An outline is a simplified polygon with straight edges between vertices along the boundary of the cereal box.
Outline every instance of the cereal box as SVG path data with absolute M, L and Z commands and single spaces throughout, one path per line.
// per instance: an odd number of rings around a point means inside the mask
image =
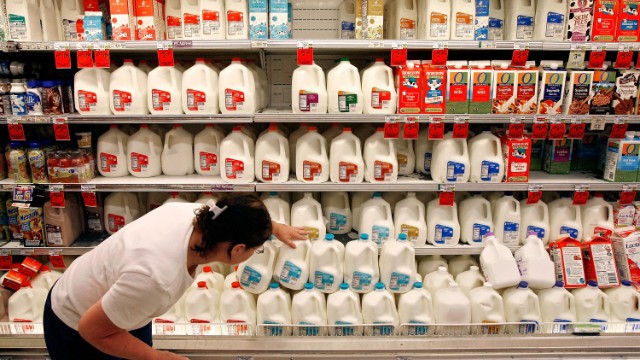
M 611 69 L 606 69 L 604 70 L 595 70 L 594 73 L 591 94 L 590 109 L 589 114 L 596 115 L 610 115 L 613 111 L 613 98 L 616 82 L 616 71 Z
M 607 288 L 619 286 L 620 284 L 613 247 L 611 240 L 606 239 L 598 236 L 594 238 L 590 241 L 582 244 L 582 250 L 584 261 L 585 273 L 587 281 L 596 281 L 599 288 Z
M 613 102 L 613 110 L 616 115 L 635 115 L 638 96 L 638 87 L 640 84 L 640 71 L 635 69 L 631 70 L 620 70 L 620 71 L 616 79 L 616 84 Z
M 586 287 L 586 277 L 584 269 L 581 247 L 581 243 L 569 237 L 553 242 L 549 246 L 549 250 L 551 258 L 555 264 L 556 280 L 562 281 L 567 289 L 580 288 Z
M 615 231 L 612 237 L 612 241 L 616 263 L 619 273 L 621 279 L 631 281 L 636 289 L 640 290 L 640 233 L 636 232 L 634 228 L 626 228 Z
M 516 101 L 516 114 L 533 114 L 537 113 L 538 95 L 538 79 L 539 75 L 538 70 L 535 66 L 535 62 L 531 62 L 523 69 L 517 70 Z
M 446 92 L 447 96 L 446 103 L 446 114 L 465 114 L 469 113 L 469 93 L 470 85 L 469 81 L 470 77 L 470 68 L 464 64 L 454 64 L 452 62 L 448 64 L 447 73 L 447 88 Z
M 618 21 L 617 20 L 616 39 L 617 42 L 637 42 L 639 38 L 639 27 L 640 17 L 639 10 L 640 0 L 619 0 Z
M 594 7 L 592 34 L 592 41 L 599 42 L 613 42 L 615 39 L 616 30 L 618 23 L 619 0 L 596 0 Z
M 23 233 L 24 239 L 24 245 L 27 247 L 41 247 L 45 246 L 43 216 L 43 209 L 40 207 L 33 207 L 29 208 L 18 208 L 18 220 L 21 232 Z
M 504 180 L 507 182 L 528 182 L 529 179 L 532 143 L 530 138 L 526 137 L 519 139 L 512 139 L 505 135 L 501 138 L 502 145 L 502 149 L 505 166 L 505 174 Z
M 544 157 L 543 170 L 551 174 L 569 174 L 571 163 L 573 140 L 565 139 L 559 140 L 547 140 L 544 146 Z
M 135 37 L 135 23 L 134 4 L 135 0 L 110 0 L 111 19 L 112 29 L 112 39 L 117 41 L 120 40 L 133 40 Z
M 517 69 L 509 68 L 507 64 L 503 64 L 494 68 L 493 88 L 492 92 L 494 96 L 493 105 L 493 114 L 514 114 L 516 111 L 516 98 L 517 94 L 516 90 L 517 80 L 516 82 L 517 74 Z
M 562 112 L 562 106 L 565 92 L 566 70 L 557 66 L 552 67 L 544 67 L 541 73 L 541 82 L 539 90 L 538 102 L 538 113 L 541 114 L 555 115 Z
M 589 100 L 590 98 L 591 88 L 593 81 L 593 71 L 573 70 L 569 72 L 569 78 L 566 89 L 563 113 L 571 115 L 585 115 L 589 114 L 590 108 Z
M 490 114 L 492 111 L 492 92 L 493 70 L 489 62 L 479 62 L 470 62 L 470 83 L 469 96 L 470 100 L 469 109 L 469 114 Z
M 444 114 L 446 110 L 447 68 L 443 66 L 433 66 L 430 61 L 423 61 L 422 65 L 422 69 L 424 96 L 423 113 L 428 114 Z
M 567 39 L 573 42 L 584 42 L 590 40 L 591 31 L 593 16 L 594 0 L 569 0 L 568 19 L 568 28 Z
M 406 66 L 398 67 L 396 79 L 398 92 L 398 114 L 419 114 L 422 110 L 423 93 L 422 92 L 423 88 L 422 75 L 422 69 L 419 61 L 407 61 Z

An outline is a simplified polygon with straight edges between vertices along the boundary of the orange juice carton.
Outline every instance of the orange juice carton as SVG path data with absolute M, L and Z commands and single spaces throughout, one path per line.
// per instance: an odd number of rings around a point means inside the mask
M 136 0 L 135 6 L 134 8 L 136 16 L 136 40 L 165 40 L 164 4 L 164 0 Z
M 489 61 L 470 61 L 470 87 L 469 91 L 470 95 L 469 114 L 491 114 L 492 110 L 492 92 L 493 70 Z
M 595 237 L 591 240 L 582 244 L 582 250 L 584 261 L 585 273 L 587 281 L 596 281 L 599 288 L 606 288 L 615 287 L 620 285 L 620 281 L 612 244 L 611 240 L 600 237 Z
M 616 70 L 606 64 L 604 65 L 608 67 L 601 70 L 595 70 L 594 73 L 592 88 L 591 92 L 590 111 L 590 115 L 608 115 L 613 113 L 613 101 L 617 75 Z
M 431 64 L 431 61 L 422 61 L 423 93 L 424 100 L 422 112 L 426 114 L 444 114 L 446 111 L 446 100 L 447 78 L 447 68 L 444 66 L 436 66 Z
M 562 62 L 561 62 L 542 67 L 541 72 L 541 82 L 539 87 L 538 104 L 538 114 L 543 114 L 554 115 L 562 113 L 562 106 L 564 99 L 566 78 L 567 72 L 562 66 Z
M 567 289 L 582 288 L 587 286 L 580 241 L 567 237 L 549 244 L 549 250 L 551 258 L 555 264 L 556 276 L 556 281 L 562 281 Z
M 422 70 L 420 63 L 420 61 L 407 61 L 406 65 L 399 67 L 396 73 L 396 78 L 398 93 L 398 114 L 419 114 L 422 110 L 423 93 Z
M 593 17 L 594 4 L 594 0 L 575 0 L 569 1 L 568 16 L 568 25 L 567 40 L 574 42 L 584 42 L 590 40 Z
M 493 102 L 493 114 L 512 114 L 516 113 L 517 83 L 517 70 L 509 67 L 509 62 L 498 62 L 493 63 L 494 67 L 493 88 L 492 92 L 494 97 Z
M 502 145 L 502 150 L 505 168 L 504 182 L 528 182 L 529 178 L 531 159 L 532 142 L 530 138 L 525 136 L 525 137 L 518 139 L 509 138 L 508 135 L 503 135 L 501 139 Z
M 636 42 L 639 40 L 640 30 L 639 26 L 640 18 L 639 7 L 640 9 L 640 0 L 620 0 L 619 3 L 618 17 L 615 42 Z
M 618 26 L 619 0 L 596 0 L 594 7 L 592 34 L 592 41 L 599 42 L 611 42 L 615 41 L 616 29 Z
M 627 280 L 632 282 L 636 289 L 640 290 L 640 232 L 635 231 L 635 227 L 629 227 L 625 228 L 617 229 L 612 236 L 612 241 L 616 263 L 619 274 L 621 280 Z
M 117 41 L 120 40 L 131 40 L 135 39 L 135 21 L 134 4 L 135 0 L 110 0 L 111 20 L 110 18 L 112 29 L 112 39 Z
M 527 62 L 525 68 L 517 69 L 516 102 L 516 114 L 533 114 L 537 113 L 538 95 L 538 80 L 539 76 L 538 69 L 535 65 L 535 61 Z
M 470 71 L 466 61 L 449 61 L 447 64 L 447 88 L 446 92 L 447 96 L 446 103 L 446 114 L 469 114 L 470 78 Z
M 570 70 L 568 73 L 568 80 L 566 88 L 563 109 L 564 114 L 575 115 L 588 115 L 590 110 L 590 106 L 589 102 L 594 73 L 590 70 Z

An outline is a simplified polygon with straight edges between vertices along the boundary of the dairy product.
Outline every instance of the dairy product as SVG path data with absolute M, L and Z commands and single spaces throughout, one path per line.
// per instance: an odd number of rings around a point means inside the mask
M 549 202 L 550 224 L 551 231 L 550 236 L 551 239 L 559 239 L 565 236 L 569 236 L 574 239 L 578 240 L 582 239 L 582 225 L 580 207 L 573 204 L 571 199 L 567 197 L 563 197 L 550 203 Z
M 420 64 L 420 61 L 407 61 L 407 63 L 403 66 L 398 67 L 396 81 L 396 85 L 398 92 L 398 113 L 403 114 L 417 114 L 421 113 L 423 106 L 423 77 Z
M 618 8 L 620 0 L 595 0 L 593 14 L 593 19 L 591 31 L 593 41 L 598 42 L 614 41 L 618 18 Z
M 449 325 L 456 324 L 467 324 L 471 323 L 471 305 L 468 298 L 463 293 L 455 282 L 450 282 L 449 288 L 440 290 L 435 294 L 433 303 L 436 322 L 438 324 L 445 324 Z
M 396 241 L 388 241 L 383 244 L 380 257 L 380 281 L 393 293 L 404 293 L 410 290 L 412 286 L 414 277 L 417 272 L 415 260 L 415 251 L 410 243 L 407 242 L 407 236 L 404 234 L 399 234 Z
M 398 174 L 406 176 L 413 174 L 415 169 L 415 156 L 413 144 L 413 140 L 407 140 L 395 139 L 397 153 L 396 153 L 398 164 Z
M 552 0 L 550 1 L 537 1 L 535 21 L 534 39 L 540 41 L 564 41 L 566 34 L 566 28 L 565 23 L 566 19 L 567 7 L 570 1 L 564 0 Z
M 509 63 L 502 63 L 498 66 L 494 66 L 492 90 L 493 98 L 493 114 L 512 114 L 516 112 L 517 82 L 517 70 L 509 68 Z
M 369 182 L 394 182 L 397 180 L 398 170 L 397 156 L 395 142 L 391 139 L 384 139 L 384 128 L 378 128 L 375 134 L 371 135 L 365 142 L 363 154 L 366 168 L 365 173 L 365 180 Z
M 487 40 L 492 41 L 498 41 L 504 39 L 505 15 L 505 9 L 504 0 L 490 0 L 489 3 L 489 13 L 488 32 L 488 36 Z M 476 15 L 478 18 L 478 6 L 476 6 Z
M 297 325 L 305 325 L 294 330 L 294 331 L 303 336 L 319 336 L 326 335 L 326 328 L 320 328 L 306 325 L 318 325 L 322 326 L 327 324 L 327 308 L 324 294 L 314 289 L 313 284 L 307 282 L 303 291 L 299 292 L 293 296 L 291 307 L 291 316 L 292 324 Z
M 377 58 L 375 63 L 364 71 L 362 77 L 362 89 L 364 104 L 364 114 L 396 114 L 397 96 L 394 85 L 393 71 L 390 67 L 386 66 L 383 59 Z M 398 3 L 407 3 L 403 0 L 399 0 Z
M 194 166 L 197 173 L 201 175 L 220 175 L 220 165 L 219 161 L 220 155 L 220 146 L 223 139 L 224 135 L 221 131 L 213 127 L 213 125 L 209 124 L 194 137 Z
M 504 176 L 504 165 L 502 155 L 502 146 L 499 138 L 488 131 L 484 131 L 470 139 L 468 143 L 470 162 L 470 182 L 501 182 Z
M 218 93 L 219 89 L 218 82 L 218 74 L 213 68 L 206 64 L 203 58 L 197 58 L 195 64 L 183 73 L 181 89 L 182 93 L 182 110 L 187 114 L 196 114 L 200 113 L 215 114 L 219 113 L 219 104 Z
M 194 173 L 194 164 L 192 160 L 193 148 L 193 135 L 183 128 L 180 124 L 176 124 L 165 136 L 164 147 L 161 158 L 162 162 L 162 171 L 165 175 L 180 176 L 189 175 Z
M 407 335 L 426 335 L 429 326 L 422 325 L 434 324 L 435 320 L 433 312 L 433 303 L 431 294 L 423 288 L 423 283 L 416 282 L 413 289 L 406 293 L 400 295 L 398 305 L 399 320 L 401 324 L 410 324 L 407 330 Z
M 361 209 L 363 204 L 372 197 L 373 193 L 369 192 L 356 192 L 352 193 L 351 202 L 351 206 L 353 218 L 353 227 L 356 231 L 360 232 L 360 215 Z
M 274 266 L 278 252 L 278 248 L 275 244 L 273 240 L 265 242 L 262 248 L 262 252 L 256 252 L 247 260 L 239 265 L 237 273 L 239 278 L 240 283 L 245 290 L 255 294 L 260 294 L 267 290 L 272 280 Z
M 98 169 L 101 175 L 107 177 L 120 177 L 128 175 L 127 146 L 129 136 L 120 130 L 117 125 L 113 124 L 108 131 L 103 134 L 98 138 L 97 153 L 99 164 Z
M 249 39 L 249 20 L 248 5 L 246 0 L 225 0 L 226 21 L 227 25 L 226 30 L 226 39 Z
M 640 82 L 640 72 L 634 69 L 629 69 L 627 70 L 620 70 L 616 80 L 616 95 L 615 93 L 612 105 L 615 114 L 624 115 L 632 115 L 636 114 L 636 107 L 638 95 L 638 86 Z
M 482 246 L 486 235 L 493 232 L 493 220 L 490 202 L 479 194 L 476 195 L 460 202 L 458 215 L 460 222 L 461 231 L 460 236 L 461 241 L 474 246 Z
M 429 1 L 418 7 L 419 25 L 418 38 L 426 40 L 449 40 L 450 34 L 451 0 L 436 0 L 434 1 Z
M 505 317 L 507 322 L 520 323 L 532 323 L 537 325 L 542 322 L 542 317 L 538 297 L 528 286 L 527 282 L 523 281 L 516 287 L 508 289 L 503 293 L 503 297 L 505 312 Z M 530 327 L 527 327 L 527 331 L 529 331 Z
M 253 76 L 251 70 L 238 58 L 233 58 L 232 63 L 221 71 L 219 75 L 219 86 L 218 90 L 219 98 L 219 105 L 220 109 L 223 114 L 253 114 L 259 107 L 256 88 L 256 80 Z M 227 0 L 231 2 L 236 0 Z
M 83 38 L 83 20 L 85 9 L 81 0 L 74 0 L 73 1 L 61 2 L 59 3 L 61 23 L 62 23 L 62 34 L 65 41 L 81 41 Z M 7 2 L 7 9 L 8 11 L 10 2 Z
M 231 288 L 225 289 L 220 298 L 220 319 L 222 323 L 239 324 L 245 323 L 253 326 L 256 322 L 256 304 L 254 296 L 242 289 L 239 282 L 236 281 L 232 283 Z M 236 329 L 244 329 L 248 330 L 250 336 L 252 332 L 251 326 L 246 328 L 242 327 L 236 327 Z
M 433 150 L 433 154 L 431 168 L 431 173 L 433 180 L 439 183 L 456 182 L 468 182 L 470 175 L 470 171 L 469 156 L 467 142 L 463 139 L 455 139 L 452 132 L 448 132 L 443 139 L 434 143 Z
M 494 214 L 495 227 L 496 237 L 502 240 L 503 244 L 510 246 L 515 246 L 519 243 L 521 228 L 521 214 L 520 203 L 514 198 L 512 193 L 507 192 L 504 197 L 496 201 L 493 208 Z
M 289 159 L 289 144 L 287 138 L 279 132 L 277 125 L 273 124 L 269 128 L 267 133 L 265 133 L 259 137 L 256 143 L 256 150 L 255 173 L 258 180 L 265 182 L 281 183 L 288 180 L 290 160 Z
M 493 95 L 492 91 L 493 75 L 493 70 L 489 63 L 490 62 L 481 62 L 470 62 L 469 88 L 469 114 L 488 114 L 492 113 L 492 101 Z M 491 1 L 490 5 L 496 3 L 501 0 L 496 1 Z
M 125 59 L 123 66 L 119 68 L 112 73 L 110 78 L 109 93 L 110 106 L 111 110 L 114 114 L 148 114 L 148 108 L 145 96 L 147 92 L 147 74 L 136 67 L 131 59 Z
M 638 303 L 640 296 L 640 294 L 631 287 L 631 282 L 627 280 L 622 280 L 622 286 L 617 288 L 607 289 L 605 292 L 609 299 L 610 303 L 610 313 L 612 322 L 637 322 L 640 318 L 640 311 L 638 308 Z
M 76 111 L 83 115 L 109 115 L 111 112 L 109 108 L 109 96 L 110 72 L 104 69 L 94 68 L 86 68 L 78 71 L 74 76 L 74 102 Z
M 448 272 L 446 267 L 441 266 L 435 271 L 425 275 L 423 284 L 426 290 L 430 292 L 432 296 L 435 296 L 438 291 L 442 289 L 447 289 L 450 283 L 454 281 L 454 277 Z
M 447 68 L 444 66 L 438 66 L 434 65 L 429 61 L 422 61 L 422 94 L 424 99 L 423 102 L 422 113 L 429 114 L 444 114 L 446 111 L 446 105 L 447 73 Z
M 544 145 L 543 170 L 551 174 L 569 174 L 572 156 L 573 146 L 573 140 L 565 139 L 560 140 L 547 140 Z
M 360 231 L 362 233 L 370 234 L 372 241 L 378 245 L 381 246 L 387 241 L 395 237 L 395 229 L 390 204 L 383 199 L 380 193 L 374 193 L 373 198 L 362 204 L 359 223 Z
M 140 209 L 137 197 L 131 193 L 113 193 L 106 197 L 104 204 L 105 222 L 105 228 L 109 234 L 113 234 L 126 225 L 134 221 L 142 215 Z
M 361 114 L 363 110 L 363 95 L 359 73 L 356 67 L 351 64 L 347 58 L 343 58 L 327 75 L 328 113 L 346 113 Z
M 603 177 L 606 181 L 625 182 L 631 182 L 636 181 L 638 169 L 640 168 L 640 162 L 639 158 L 640 150 L 640 142 L 634 139 L 631 133 L 628 132 L 624 139 L 609 139 L 607 142 L 606 165 Z
M 418 263 L 418 273 L 424 278 L 428 274 L 438 270 L 439 267 L 442 266 L 448 268 L 447 260 L 440 255 L 432 255 L 426 256 L 421 258 Z
M 333 234 L 327 234 L 324 239 L 314 242 L 311 248 L 309 259 L 310 277 L 312 277 L 315 288 L 324 293 L 332 293 L 338 290 L 339 284 L 342 283 L 344 272 L 344 257 L 345 249 L 343 244 L 335 240 Z
M 324 72 L 321 67 L 315 64 L 311 65 L 300 65 L 293 73 L 291 94 L 293 113 L 326 113 L 328 104 L 327 90 Z
M 554 287 L 542 290 L 538 292 L 538 295 L 542 318 L 543 322 L 548 323 L 553 322 L 557 323 L 576 322 L 576 310 L 575 297 L 569 291 L 564 288 L 564 284 L 560 281 L 555 283 Z
M 217 289 L 221 293 L 224 289 L 224 276 L 221 274 L 213 271 L 212 267 L 207 265 L 202 267 L 202 271 L 197 275 L 193 284 L 192 285 L 192 289 L 198 289 L 198 283 L 202 281 L 205 282 L 208 289 Z
M 8 24 L 8 39 L 15 41 L 43 41 L 43 36 L 40 21 L 39 1 L 35 0 L 29 0 L 25 1 L 21 0 L 8 0 L 6 3 L 6 16 Z
M 569 1 L 567 15 L 567 40 L 574 42 L 578 42 L 589 41 L 591 36 L 591 31 L 594 9 L 594 0 L 582 0 L 580 1 Z
M 434 199 L 427 205 L 427 241 L 433 245 L 454 245 L 458 244 L 460 237 L 460 226 L 458 220 L 458 213 L 456 203 L 452 206 L 439 206 L 439 199 Z
M 532 289 L 541 289 L 550 288 L 555 282 L 555 266 L 545 249 L 544 245 L 540 239 L 532 232 L 528 236 L 523 246 L 515 252 L 515 256 L 516 262 L 522 276 L 522 280 L 527 282 Z
M 505 171 L 504 180 L 507 182 L 527 182 L 529 179 L 529 175 L 530 171 L 532 143 L 530 138 L 526 137 L 519 139 L 509 138 L 506 134 L 501 138 L 502 144 L 502 150 L 505 167 Z
M 504 305 L 503 300 L 499 293 L 494 289 L 490 283 L 486 282 L 482 285 L 484 286 L 477 287 L 470 291 L 468 296 L 470 301 L 471 315 L 471 322 L 475 324 L 505 323 Z
M 378 252 L 377 245 L 373 242 L 369 240 L 369 234 L 361 233 L 358 241 L 354 240 L 347 243 L 345 253 L 344 281 L 354 292 L 365 293 L 372 291 L 374 286 L 379 280 Z
M 476 259 L 470 255 L 460 255 L 452 257 L 449 261 L 448 268 L 450 273 L 456 278 L 459 274 L 468 270 L 473 266 L 478 266 L 478 263 Z
M 589 104 L 591 88 L 593 83 L 594 71 L 570 70 L 568 73 L 568 77 L 567 88 L 564 101 L 563 110 L 563 114 L 578 115 L 585 115 L 589 114 L 590 108 Z
M 429 131 L 428 127 L 427 127 L 420 131 L 418 139 L 414 143 L 414 152 L 416 159 L 416 163 L 415 168 L 416 172 L 423 174 L 430 174 L 431 170 L 431 164 L 433 152 L 432 152 L 434 141 L 428 139 Z
M 533 0 L 514 0 L 512 1 L 505 1 L 505 28 L 504 32 L 505 36 L 505 40 L 532 40 L 534 36 L 535 15 L 536 11 L 535 7 L 537 3 Z
M 565 89 L 565 83 L 567 71 L 556 64 L 551 65 L 551 66 L 543 68 L 541 74 L 541 81 L 538 99 L 538 114 L 545 114 L 554 115 L 562 113 L 562 109 L 561 107 L 564 101 Z
M 182 95 L 181 91 L 182 79 L 182 73 L 178 68 L 174 67 L 159 66 L 153 70 L 148 74 L 147 95 L 147 102 L 149 110 L 152 114 L 182 114 Z
M 455 280 L 461 290 L 466 296 L 470 298 L 470 294 L 473 289 L 483 286 L 485 278 L 482 275 L 478 266 L 471 266 L 470 269 L 461 273 L 456 276 Z
M 81 207 L 73 195 L 65 196 L 65 208 L 54 208 L 50 201 L 44 204 L 43 210 L 44 216 L 44 227 L 46 235 L 46 244 L 51 247 L 62 246 L 70 246 L 83 232 L 83 223 L 76 221 L 82 218 Z
M 14 322 L 26 322 L 41 323 L 43 320 L 43 311 L 48 292 L 46 289 L 38 287 L 23 287 L 17 291 L 9 298 L 8 305 L 8 320 Z
M 345 192 L 326 192 L 322 194 L 321 205 L 322 205 L 324 218 L 329 220 L 327 228 L 330 233 L 335 234 L 348 234 L 352 229 L 352 213 L 350 207 L 348 194 Z
M 613 206 L 604 200 L 602 193 L 597 193 L 594 197 L 588 200 L 585 206 L 581 207 L 581 217 L 583 224 L 583 239 L 586 241 L 590 240 L 593 235 L 606 238 L 610 238 L 614 230 L 614 223 Z
M 638 255 L 640 247 L 640 234 L 633 231 L 633 227 L 628 231 L 615 231 L 612 237 L 612 241 L 614 248 L 614 254 L 619 273 L 620 279 L 630 281 L 636 289 L 640 288 L 640 272 L 638 269 L 638 264 L 640 264 L 640 256 Z
M 129 137 L 127 144 L 128 169 L 130 174 L 136 177 L 150 177 L 162 174 L 162 164 L 161 160 L 162 148 L 162 141 L 159 135 L 151 131 L 147 125 L 143 124 L 137 132 Z
M 491 234 L 486 237 L 486 243 L 480 257 L 480 264 L 487 280 L 493 285 L 494 289 L 501 289 L 518 284 L 521 280 L 521 276 L 515 259 L 509 248 L 503 245 Z
M 355 6 L 355 0 L 344 0 L 340 5 L 338 11 L 338 26 L 337 39 L 355 39 L 355 23 L 356 19 L 355 14 L 356 11 Z
M 573 294 L 576 302 L 576 313 L 578 322 L 606 322 L 610 321 L 610 304 L 609 297 L 601 290 L 597 287 L 597 283 L 594 281 L 589 281 L 588 286 L 580 289 L 573 290 Z
M 450 40 L 474 40 L 475 8 L 475 1 L 471 0 L 451 0 L 451 20 L 452 24 L 450 30 Z
M 309 240 L 315 240 L 324 239 L 326 232 L 326 228 L 320 203 L 313 199 L 312 193 L 304 193 L 304 198 L 293 204 L 291 211 L 291 225 L 295 227 L 303 227 L 309 233 L 308 236 Z
M 562 281 L 567 289 L 586 287 L 586 282 L 580 242 L 576 240 L 567 237 L 554 242 L 549 245 L 549 251 L 551 258 L 555 263 L 556 281 Z
M 584 265 L 587 282 L 592 281 L 596 281 L 599 288 L 619 287 L 620 283 L 616 263 L 614 256 L 613 246 L 610 240 L 599 237 L 594 237 L 589 241 L 582 244 L 582 251 L 584 259 Z
M 339 291 L 328 295 L 327 300 L 327 321 L 328 325 L 338 325 L 334 328 L 330 328 L 333 333 L 338 336 L 347 335 L 357 335 L 362 333 L 362 329 L 346 326 L 349 325 L 359 325 L 363 322 L 360 300 L 359 296 L 354 292 L 349 290 L 349 285 L 345 283 L 341 283 Z
M 615 38 L 615 42 L 636 42 L 639 38 L 639 31 L 638 24 L 640 20 L 640 15 L 638 12 L 640 2 L 636 0 L 619 0 L 618 17 L 616 25 Z
M 311 241 L 301 241 L 296 244 L 296 250 L 286 246 L 282 246 L 278 254 L 273 273 L 282 286 L 294 290 L 301 290 L 306 282 L 309 280 L 309 257 L 311 246 Z
M 417 199 L 415 193 L 409 193 L 406 199 L 402 200 L 396 204 L 396 207 L 394 213 L 396 230 L 396 234 L 403 233 L 407 235 L 409 241 L 415 246 L 424 246 L 426 243 L 427 235 L 426 212 L 424 203 Z
M 224 165 L 225 170 L 221 172 L 222 179 L 227 182 L 238 183 L 245 183 L 252 182 L 255 177 L 254 161 L 253 154 L 255 153 L 253 140 L 248 136 L 243 133 L 241 127 L 236 127 L 222 142 L 220 146 L 220 158 Z
M 450 61 L 447 68 L 446 113 L 449 114 L 465 114 L 469 113 L 470 75 L 470 70 L 465 61 L 460 64 Z M 459 12 L 460 18 L 466 19 L 469 14 Z
M 330 178 L 333 183 L 360 183 L 364 180 L 365 168 L 361 150 L 362 145 L 359 139 L 351 132 L 351 128 L 344 128 L 342 134 L 333 139 L 330 145 Z
M 292 330 L 288 327 L 274 325 L 282 325 L 291 324 L 291 300 L 290 295 L 281 289 L 277 283 L 271 283 L 268 290 L 258 296 L 256 310 L 257 308 L 257 325 L 270 325 L 264 328 L 267 336 L 273 336 L 290 335 Z
M 385 289 L 385 285 L 380 282 L 376 284 L 374 291 L 363 295 L 362 302 L 362 311 L 363 323 L 377 325 L 365 330 L 365 335 L 370 336 L 387 336 L 392 335 L 396 332 L 396 328 L 399 324 L 399 316 L 396 307 L 395 299 L 392 294 Z
M 308 132 L 299 138 L 296 144 L 296 176 L 299 181 L 306 182 L 326 182 L 329 178 L 329 161 L 327 153 L 327 148 L 326 139 L 319 134 L 315 126 L 310 126 Z

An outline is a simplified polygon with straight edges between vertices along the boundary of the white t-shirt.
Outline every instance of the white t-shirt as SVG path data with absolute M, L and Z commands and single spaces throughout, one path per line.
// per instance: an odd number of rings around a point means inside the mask
M 154 210 L 123 228 L 91 251 L 74 261 L 56 284 L 52 292 L 52 310 L 67 325 L 76 330 L 81 316 L 100 299 L 107 317 L 118 327 L 129 331 L 143 327 L 156 317 L 165 313 L 177 302 L 193 281 L 187 269 L 187 257 L 190 239 L 193 229 L 192 223 L 196 211 L 202 204 L 182 203 L 169 203 Z

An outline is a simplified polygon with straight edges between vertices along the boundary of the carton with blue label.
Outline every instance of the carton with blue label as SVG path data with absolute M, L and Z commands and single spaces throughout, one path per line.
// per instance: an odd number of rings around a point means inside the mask
M 637 176 L 639 168 L 640 141 L 633 138 L 633 133 L 628 133 L 624 139 L 608 139 L 605 169 L 603 176 L 604 180 L 618 182 L 633 182 L 637 181 Z
M 553 64 L 550 66 L 544 67 L 541 73 L 541 82 L 539 90 L 538 105 L 538 114 L 545 114 L 552 115 L 561 114 L 565 94 L 566 70 L 557 64 Z
M 474 36 L 474 40 L 489 40 L 489 5 L 490 1 L 486 0 L 475 0 L 475 13 Z
M 565 139 L 559 140 L 547 140 L 544 147 L 544 157 L 543 170 L 551 174 L 570 174 L 573 140 Z
M 290 34 L 289 23 L 288 19 L 289 15 L 288 0 L 270 0 L 269 5 L 269 39 L 288 39 Z
M 268 39 L 268 0 L 249 0 L 249 31 L 250 39 Z
M 573 151 L 571 163 L 571 170 L 580 171 L 596 171 L 599 157 L 599 138 L 598 133 L 590 132 L 584 135 L 582 139 L 578 140 L 574 140 Z
M 618 19 L 616 33 L 616 42 L 636 42 L 639 40 L 640 30 L 639 24 L 640 20 L 640 15 L 639 11 L 640 5 L 640 0 L 620 0 L 618 14 Z

